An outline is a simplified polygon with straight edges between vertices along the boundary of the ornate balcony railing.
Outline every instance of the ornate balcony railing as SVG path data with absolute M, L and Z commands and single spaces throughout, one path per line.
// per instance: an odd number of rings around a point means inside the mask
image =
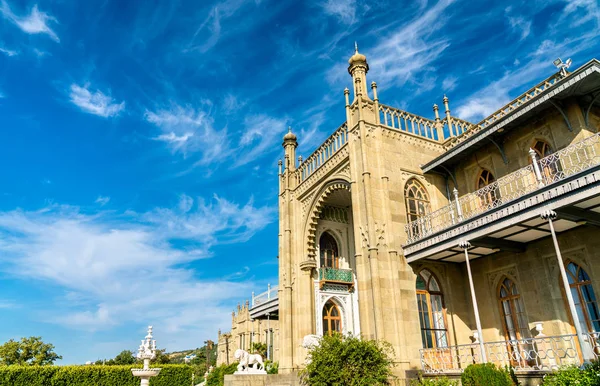
M 253 292 L 252 297 L 252 307 L 268 302 L 273 299 L 277 299 L 278 297 L 278 285 L 272 286 L 269 283 L 268 288 L 268 290 L 260 294 L 255 296 Z
M 379 105 L 380 121 L 386 126 L 427 138 L 438 140 L 438 134 L 435 126 L 436 122 L 432 120 L 416 115 L 385 105 Z
M 347 123 L 344 123 L 329 137 L 309 156 L 298 166 L 300 182 L 304 181 L 318 169 L 322 165 L 342 148 L 347 143 L 348 133 Z
M 319 270 L 319 280 L 323 283 L 327 282 L 336 283 L 340 283 L 352 285 L 354 284 L 353 274 L 352 270 L 348 269 L 340 269 L 325 267 L 320 267 Z
M 511 366 L 517 371 L 549 371 L 565 365 L 581 365 L 582 359 L 578 346 L 577 335 L 549 336 L 540 336 L 533 338 L 483 343 L 487 361 L 495 364 L 500 367 Z M 463 345 L 425 349 L 420 349 L 422 369 L 425 373 L 432 373 L 459 372 L 464 370 L 468 365 L 482 362 L 479 342 Z M 583 338 L 588 341 L 584 343 L 592 346 L 594 354 L 598 359 L 597 343 L 598 333 L 589 333 Z
M 531 164 L 515 171 L 476 191 L 458 198 L 458 192 L 455 191 L 455 199 L 446 206 L 405 225 L 405 230 L 407 234 L 407 244 L 413 243 L 452 226 L 498 207 L 552 183 L 557 182 L 584 171 L 600 164 L 600 132 L 541 159 L 539 161 L 535 159 L 535 153 L 530 153 L 532 160 Z

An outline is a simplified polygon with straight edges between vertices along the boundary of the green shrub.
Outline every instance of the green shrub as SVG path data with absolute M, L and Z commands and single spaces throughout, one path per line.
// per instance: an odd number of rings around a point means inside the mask
M 140 380 L 132 375 L 131 369 L 142 366 L 117 366 L 87 365 L 85 366 L 0 366 L 0 386 L 139 386 Z M 150 386 L 191 386 L 192 367 L 184 365 L 164 365 L 158 376 L 151 378 Z
M 573 385 L 582 386 L 600 386 L 600 363 L 596 361 L 581 368 L 574 366 L 564 367 L 544 377 L 543 386 L 569 386 Z
M 278 374 L 278 362 L 273 362 L 268 360 L 264 362 L 264 367 L 268 374 Z
M 492 363 L 485 363 L 481 364 L 473 364 L 468 366 L 461 375 L 461 380 L 462 386 L 510 386 L 514 385 L 509 372 L 505 369 L 498 368 Z
M 449 379 L 445 377 L 439 378 L 422 378 L 411 381 L 411 386 L 457 386 L 459 385 L 458 381 L 453 380 L 449 380 Z
M 392 359 L 393 353 L 392 346 L 388 343 L 371 340 L 362 340 L 356 337 L 342 337 L 339 333 L 332 336 L 325 336 L 320 340 L 320 344 L 312 349 L 308 356 L 309 362 L 305 369 L 300 372 L 303 383 L 312 386 L 338 385 L 357 386 L 389 385 L 393 377 L 391 369 L 393 365 Z
M 238 364 L 237 362 L 229 365 L 222 365 L 214 368 L 212 372 L 209 375 L 207 379 L 206 386 L 224 386 L 224 376 L 229 374 L 233 374 L 237 369 Z

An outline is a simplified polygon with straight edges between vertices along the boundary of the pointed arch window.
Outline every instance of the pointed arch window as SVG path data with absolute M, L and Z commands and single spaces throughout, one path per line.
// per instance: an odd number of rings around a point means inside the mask
M 499 197 L 496 186 L 488 186 L 496 181 L 494 176 L 490 171 L 486 169 L 482 169 L 477 179 L 477 194 L 479 197 L 481 205 L 485 207 L 493 207 L 496 200 Z
M 532 148 L 536 153 L 539 159 L 543 158 L 553 153 L 553 150 L 551 146 L 546 142 L 542 140 L 535 140 L 534 144 L 533 144 Z
M 583 331 L 596 332 L 600 332 L 600 314 L 594 290 L 589 276 L 583 268 L 574 262 L 567 262 L 567 276 L 576 309 Z
M 423 348 L 448 347 L 446 320 L 446 313 L 442 291 L 438 281 L 431 271 L 424 269 L 418 273 L 416 283 L 416 288 L 418 308 Z
M 324 232 L 321 236 L 319 241 L 320 255 L 320 259 L 321 267 L 323 267 L 339 269 L 339 252 L 338 245 L 334 237 L 328 232 Z
M 415 221 L 429 213 L 430 209 L 430 201 L 426 190 L 420 182 L 413 178 L 407 182 L 405 189 L 405 195 L 407 211 L 408 221 L 409 223 Z
M 503 319 L 505 334 L 507 340 L 517 340 L 529 338 L 530 334 L 528 325 L 521 296 L 516 285 L 511 279 L 505 277 L 500 282 L 498 288 L 498 299 Z
M 560 169 L 560 164 L 552 157 L 549 159 L 541 161 L 544 158 L 550 155 L 554 152 L 551 146 L 546 142 L 542 140 L 535 140 L 532 146 L 532 148 L 536 153 L 542 176 L 546 181 L 547 184 L 553 182 L 553 178 L 557 173 Z
M 323 335 L 328 335 L 330 336 L 335 333 L 342 333 L 342 326 L 341 313 L 337 305 L 331 300 L 328 300 L 323 309 L 322 315 L 323 319 Z

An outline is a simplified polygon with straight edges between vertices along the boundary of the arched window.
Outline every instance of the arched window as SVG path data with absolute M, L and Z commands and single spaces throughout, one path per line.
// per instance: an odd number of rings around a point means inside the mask
M 338 333 L 342 333 L 342 324 L 341 315 L 340 311 L 338 307 L 333 301 L 329 300 L 325 305 L 322 312 L 323 320 L 323 335 L 331 335 L 336 332 Z
M 495 204 L 494 203 L 498 197 L 497 191 L 497 187 L 493 186 L 488 186 L 494 182 L 495 182 L 495 178 L 491 172 L 483 168 L 478 177 L 477 182 L 478 195 L 482 206 L 491 207 Z
M 407 210 L 408 222 L 412 222 L 427 214 L 430 208 L 430 201 L 427 192 L 421 183 L 413 178 L 408 181 L 405 188 L 405 197 Z
M 553 153 L 552 147 L 546 142 L 542 140 L 535 140 L 531 148 L 535 151 L 542 176 L 545 180 L 546 183 L 550 183 L 554 182 L 553 178 L 560 169 L 560 164 L 557 160 L 552 157 L 545 160 L 541 160 L 545 157 Z
M 337 243 L 333 236 L 327 232 L 324 232 L 320 238 L 319 245 L 320 251 L 321 267 L 334 268 L 339 269 L 339 251 Z
M 553 151 L 550 145 L 546 142 L 542 140 L 535 140 L 534 144 L 533 144 L 532 148 L 537 154 L 538 159 L 544 158 L 545 157 L 553 153 Z
M 580 266 L 573 262 L 567 262 L 567 276 L 576 309 L 583 331 L 594 332 L 600 332 L 600 316 L 597 302 L 590 278 L 586 271 Z
M 442 291 L 436 278 L 428 269 L 422 269 L 417 276 L 416 287 L 418 308 L 423 348 L 448 347 L 444 302 Z
M 520 293 L 512 280 L 506 277 L 500 282 L 498 289 L 498 299 L 503 317 L 505 335 L 507 340 L 517 340 L 531 337 Z

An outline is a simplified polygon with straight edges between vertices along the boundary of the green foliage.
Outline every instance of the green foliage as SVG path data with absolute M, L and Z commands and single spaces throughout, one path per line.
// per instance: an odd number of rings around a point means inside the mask
M 133 355 L 133 352 L 129 350 L 124 350 L 116 356 L 113 361 L 115 366 L 116 365 L 132 365 L 136 363 L 136 359 Z
M 238 364 L 237 362 L 229 365 L 222 365 L 214 368 L 212 372 L 209 375 L 207 379 L 206 386 L 224 386 L 224 376 L 229 374 L 233 374 L 237 369 Z
M 449 379 L 445 377 L 439 378 L 421 378 L 411 381 L 411 386 L 457 386 L 459 385 L 458 381 L 453 380 L 449 380 Z
M 482 364 L 474 364 L 470 365 L 466 368 L 461 376 L 461 380 L 462 386 L 488 386 L 492 385 L 497 386 L 512 386 L 514 383 L 508 370 L 499 368 L 492 363 L 484 363 Z
M 268 375 L 269 374 L 278 374 L 278 366 L 279 366 L 278 362 L 273 362 L 269 360 L 268 360 L 264 362 L 264 367 Z
M 251 345 L 250 352 L 252 354 L 259 354 L 264 358 L 268 357 L 267 356 L 267 343 L 255 342 Z
M 311 386 L 341 385 L 356 386 L 389 385 L 393 377 L 391 369 L 393 365 L 392 359 L 393 355 L 393 349 L 389 343 L 370 340 L 362 340 L 354 336 L 344 337 L 338 333 L 331 336 L 326 336 L 321 339 L 319 346 L 314 347 L 309 353 L 309 363 L 305 369 L 301 371 L 301 376 L 304 383 Z
M 23 337 L 19 342 L 12 339 L 0 346 L 0 364 L 3 365 L 51 365 L 57 360 L 63 357 L 54 353 L 54 345 L 42 342 L 41 337 L 31 337 L 27 338 Z
M 568 386 L 572 385 L 583 386 L 600 386 L 600 363 L 596 361 L 581 368 L 573 366 L 564 367 L 544 377 L 543 386 Z
M 8 366 L 0 367 L 0 386 L 140 386 L 139 378 L 134 377 L 131 372 L 132 368 L 141 366 L 106 366 L 88 365 L 86 366 Z M 158 376 L 151 379 L 150 386 L 191 386 L 192 367 L 182 365 L 165 365 Z
M 150 362 L 154 365 L 160 365 L 167 364 L 171 363 L 171 360 L 168 354 L 166 354 L 166 349 L 157 349 L 155 353 L 156 355 L 154 359 Z

